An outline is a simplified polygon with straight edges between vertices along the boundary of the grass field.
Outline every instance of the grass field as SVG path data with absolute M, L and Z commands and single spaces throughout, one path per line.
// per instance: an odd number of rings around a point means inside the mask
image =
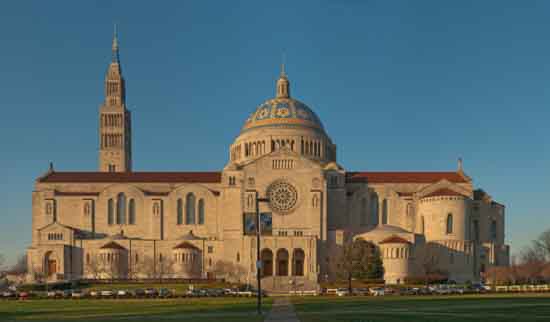
M 0 321 L 89 321 L 100 322 L 123 321 L 139 322 L 146 321 L 182 321 L 193 322 L 197 321 L 204 322 L 210 321 L 231 322 L 249 321 L 254 322 L 259 322 L 263 320 L 255 314 L 256 306 L 255 298 L 202 298 L 200 299 L 152 299 L 130 300 L 47 300 L 11 301 L 0 301 Z M 265 311 L 269 311 L 272 299 L 266 298 L 264 304 Z
M 401 321 L 414 322 L 420 321 L 455 322 L 461 321 L 474 322 L 487 322 L 500 321 L 504 322 L 535 321 L 550 321 L 550 294 L 509 294 L 497 295 L 473 295 L 441 297 L 425 296 L 407 297 L 391 296 L 381 297 L 315 298 L 293 298 L 292 302 L 301 322 L 374 322 L 378 321 L 391 322 Z
M 492 322 L 550 321 L 550 294 L 499 294 L 495 295 L 437 296 L 427 296 L 405 297 L 396 296 L 376 297 L 299 297 L 291 298 L 301 322 L 374 322 L 380 321 L 389 322 L 403 321 L 412 322 L 426 321 L 441 322 Z M 255 315 L 255 298 L 202 298 L 198 299 L 88 300 L 43 300 L 21 301 L 0 301 L 0 321 L 90 321 L 97 322 L 130 321 L 142 322 L 146 321 L 229 322 L 262 322 L 261 318 Z M 269 311 L 272 299 L 266 297 L 264 311 Z

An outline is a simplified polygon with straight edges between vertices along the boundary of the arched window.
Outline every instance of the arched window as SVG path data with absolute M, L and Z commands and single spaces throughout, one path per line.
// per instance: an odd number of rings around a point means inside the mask
M 205 221 L 205 208 L 204 199 L 200 199 L 198 203 L 198 223 L 199 225 L 203 225 Z
M 360 224 L 363 225 L 367 225 L 367 220 L 368 222 L 367 215 L 368 217 L 367 208 L 367 202 L 366 198 L 364 198 L 361 200 L 360 219 Z
M 195 195 L 192 193 L 188 193 L 186 197 L 186 224 L 189 225 L 194 225 L 195 223 Z
M 117 197 L 117 210 L 116 223 L 119 224 L 125 224 L 126 222 L 126 198 L 124 193 L 119 193 Z
M 108 202 L 108 207 L 107 205 L 108 211 L 108 223 L 109 225 L 113 225 L 114 221 L 114 203 L 113 199 L 109 199 Z
M 384 225 L 388 224 L 388 203 L 387 199 L 385 199 L 383 200 L 382 211 L 382 224 Z
M 495 241 L 497 238 L 497 221 L 493 219 L 491 222 L 490 229 L 490 234 L 491 240 Z
M 183 201 L 180 197 L 177 201 L 177 223 L 178 225 L 182 225 L 183 223 Z
M 374 225 L 378 225 L 379 221 L 379 201 L 378 196 L 376 193 L 372 195 L 371 200 L 371 214 L 372 222 Z
M 136 216 L 135 203 L 134 199 L 130 199 L 129 202 L 129 224 L 134 225 L 136 222 Z
M 86 261 L 88 265 L 89 265 L 91 261 L 90 259 L 90 255 L 89 252 L 86 256 Z
M 446 226 L 446 234 L 452 234 L 453 232 L 453 217 L 451 213 L 449 213 L 447 217 Z

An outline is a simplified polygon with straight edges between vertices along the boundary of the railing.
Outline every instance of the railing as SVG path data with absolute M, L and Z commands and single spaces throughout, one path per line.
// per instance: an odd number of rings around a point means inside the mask
M 546 284 L 543 284 L 539 285 L 518 285 L 500 286 L 496 286 L 495 289 L 496 292 L 549 292 L 550 290 L 550 285 Z

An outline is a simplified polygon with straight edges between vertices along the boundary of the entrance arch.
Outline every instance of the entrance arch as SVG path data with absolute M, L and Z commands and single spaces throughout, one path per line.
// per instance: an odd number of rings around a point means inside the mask
M 277 260 L 276 271 L 276 275 L 279 276 L 288 276 L 289 271 L 288 267 L 289 263 L 289 254 L 287 250 L 285 249 L 280 249 L 277 251 L 276 262 Z
M 261 274 L 262 272 L 262 277 L 271 276 L 273 275 L 273 254 L 271 250 L 269 249 L 263 249 L 261 253 L 262 269 Z
M 49 278 L 57 274 L 58 270 L 58 263 L 52 251 L 48 251 L 44 256 L 44 264 L 43 266 L 45 275 Z
M 295 276 L 303 276 L 304 274 L 304 266 L 305 254 L 303 250 L 299 248 L 298 249 L 294 249 L 292 259 L 293 263 L 292 268 L 292 275 Z

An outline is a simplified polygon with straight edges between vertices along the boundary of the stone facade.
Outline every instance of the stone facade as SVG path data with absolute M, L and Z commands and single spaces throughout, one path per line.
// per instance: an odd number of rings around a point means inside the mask
M 336 148 L 316 114 L 306 105 L 290 96 L 290 82 L 283 70 L 276 86 L 276 97 L 261 104 L 249 117 L 229 150 L 229 161 L 221 172 L 133 172 L 131 166 L 131 115 L 125 104 L 125 89 L 118 56 L 116 37 L 113 46 L 113 58 L 106 76 L 106 99 L 100 110 L 99 172 L 59 172 L 52 168 L 36 180 L 32 197 L 32 244 L 28 250 L 28 265 L 32 276 L 68 280 L 86 278 L 199 278 L 222 277 L 254 282 L 256 266 L 256 198 L 269 198 L 269 202 L 258 203 L 262 228 L 261 246 L 262 272 L 266 285 L 275 286 L 298 280 L 305 285 L 314 285 L 319 281 L 337 276 L 339 253 L 342 245 L 354 238 L 363 238 L 379 246 L 385 269 L 385 278 L 388 283 L 403 283 L 407 277 L 422 275 L 426 269 L 426 259 L 433 259 L 438 270 L 447 272 L 456 281 L 477 280 L 480 272 L 492 265 L 508 265 L 508 246 L 504 244 L 504 207 L 481 190 L 474 190 L 472 180 L 464 173 L 461 163 L 456 171 L 442 172 L 349 172 L 336 162 Z

